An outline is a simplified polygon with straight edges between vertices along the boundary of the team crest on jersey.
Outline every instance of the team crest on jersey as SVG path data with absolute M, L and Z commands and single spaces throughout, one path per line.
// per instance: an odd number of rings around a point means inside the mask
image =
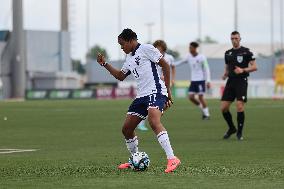
M 136 57 L 135 58 L 135 62 L 138 66 L 140 63 L 141 58 L 138 56 Z
M 237 56 L 237 59 L 238 63 L 242 63 L 243 61 L 243 56 Z

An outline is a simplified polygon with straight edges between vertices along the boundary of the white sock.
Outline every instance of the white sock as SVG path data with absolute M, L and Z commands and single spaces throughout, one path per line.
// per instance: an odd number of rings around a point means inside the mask
M 127 148 L 131 154 L 136 153 L 134 152 L 138 152 L 138 139 L 136 135 L 133 139 L 125 139 L 125 141 Z
M 202 108 L 204 109 L 202 110 L 204 115 L 206 116 L 210 116 L 209 110 L 207 106 L 206 108 Z
M 161 146 L 164 150 L 167 156 L 167 159 L 171 159 L 175 158 L 172 147 L 171 146 L 170 141 L 168 136 L 167 131 L 163 131 L 161 132 L 157 135 L 157 137 L 159 142 Z

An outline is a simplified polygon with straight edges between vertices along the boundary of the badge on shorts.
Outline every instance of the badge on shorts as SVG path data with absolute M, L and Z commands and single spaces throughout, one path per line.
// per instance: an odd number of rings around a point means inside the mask
M 237 59 L 238 63 L 242 63 L 243 61 L 243 56 L 237 56 Z

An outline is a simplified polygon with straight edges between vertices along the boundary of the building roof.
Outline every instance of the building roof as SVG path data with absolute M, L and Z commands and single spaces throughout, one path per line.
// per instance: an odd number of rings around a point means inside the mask
M 218 44 L 202 44 L 200 47 L 201 51 L 199 51 L 209 58 L 223 58 L 224 56 L 224 52 L 233 47 L 232 46 L 231 44 L 222 44 L 216 43 Z M 263 56 L 270 56 L 272 55 L 271 46 L 270 44 L 258 43 L 245 43 L 241 45 L 244 46 L 248 48 L 254 53 L 256 57 Z M 174 49 L 178 51 L 180 53 L 180 57 L 184 57 L 188 52 L 188 45 L 179 45 L 174 48 Z M 279 49 L 280 45 L 281 44 L 275 44 L 275 49 Z

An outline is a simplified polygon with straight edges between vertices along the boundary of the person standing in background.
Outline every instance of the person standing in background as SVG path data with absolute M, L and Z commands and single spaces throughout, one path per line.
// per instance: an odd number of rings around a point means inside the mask
M 201 109 L 202 113 L 202 119 L 207 121 L 210 117 L 209 109 L 205 100 L 204 95 L 206 91 L 206 88 L 210 88 L 211 86 L 210 81 L 211 83 L 211 78 L 209 65 L 206 57 L 198 52 L 199 43 L 195 42 L 191 42 L 189 46 L 189 53 L 184 59 L 179 61 L 175 63 L 176 66 L 181 64 L 184 63 L 188 63 L 190 67 L 191 73 L 191 81 L 188 92 L 189 94 L 189 100 L 195 105 Z M 195 95 L 198 95 L 198 99 L 196 99 Z

